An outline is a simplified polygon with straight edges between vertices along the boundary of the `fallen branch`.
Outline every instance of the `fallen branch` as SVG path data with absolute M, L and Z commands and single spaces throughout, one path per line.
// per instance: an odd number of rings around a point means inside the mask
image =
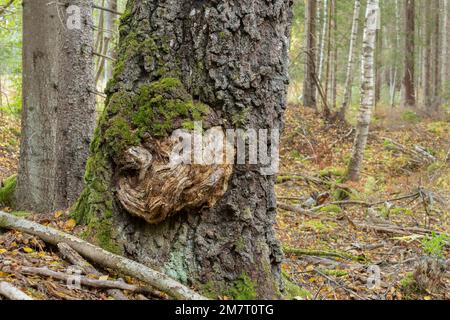
M 341 252 L 325 250 L 303 249 L 299 248 L 283 247 L 283 253 L 297 256 L 308 255 L 306 256 L 327 257 L 335 257 L 344 259 L 348 260 L 359 261 L 366 261 L 366 258 L 362 256 L 358 256 L 343 252 Z
M 301 214 L 312 217 L 316 217 L 314 213 L 314 212 L 302 208 L 297 206 L 294 206 L 282 203 L 278 203 L 277 206 L 279 208 L 283 210 L 289 211 Z
M 121 256 L 116 255 L 67 233 L 24 219 L 20 219 L 10 214 L 0 211 L 0 227 L 17 230 L 23 232 L 34 235 L 51 244 L 56 245 L 62 242 L 66 243 L 83 256 L 89 260 L 105 267 L 113 269 L 140 280 L 149 284 L 159 290 L 166 293 L 174 298 L 188 300 L 206 300 L 206 298 L 187 287 L 164 274 L 149 268 L 144 265 Z
M 57 246 L 62 256 L 74 265 L 80 268 L 84 274 L 88 275 L 91 274 L 100 277 L 104 275 L 98 271 L 89 263 L 85 260 L 74 250 L 70 246 L 65 243 L 59 243 Z M 108 289 L 106 292 L 117 300 L 129 300 L 120 290 L 114 289 Z
M 9 283 L 7 282 L 0 281 L 0 295 L 2 295 L 11 300 L 33 300 L 33 299 Z
M 77 266 L 81 269 L 83 273 L 87 275 L 91 274 L 100 277 L 105 276 L 97 270 L 88 262 L 84 259 L 73 249 L 65 243 L 59 243 L 57 246 L 63 257 L 70 261 L 73 265 Z M 154 288 L 141 287 L 140 290 L 145 292 L 157 298 L 162 299 L 167 298 L 163 293 L 153 289 Z M 106 292 L 118 300 L 129 300 L 120 290 L 115 289 L 111 289 Z
M 117 289 L 126 290 L 132 292 L 144 292 L 143 288 L 133 285 L 131 285 L 121 281 L 104 280 L 92 279 L 84 276 L 78 275 L 76 277 L 80 280 L 80 284 L 83 285 L 96 288 L 109 289 Z M 20 267 L 19 271 L 26 274 L 36 275 L 50 277 L 54 279 L 65 281 L 71 281 L 74 277 L 74 275 L 67 273 L 58 272 L 51 270 L 47 268 L 25 267 Z

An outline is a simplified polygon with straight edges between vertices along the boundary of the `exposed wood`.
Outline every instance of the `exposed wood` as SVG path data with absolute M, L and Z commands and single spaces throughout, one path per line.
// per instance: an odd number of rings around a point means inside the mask
M 33 299 L 18 289 L 8 282 L 0 281 L 0 295 L 4 296 L 9 299 L 12 300 L 33 300 Z
M 56 245 L 62 242 L 66 243 L 87 259 L 104 267 L 110 268 L 143 281 L 177 299 L 198 300 L 205 300 L 206 298 L 160 272 L 154 270 L 144 265 L 123 257 L 116 255 L 67 233 L 24 219 L 18 218 L 10 214 L 0 211 L 0 226 L 4 228 L 12 229 L 34 235 L 51 244 Z

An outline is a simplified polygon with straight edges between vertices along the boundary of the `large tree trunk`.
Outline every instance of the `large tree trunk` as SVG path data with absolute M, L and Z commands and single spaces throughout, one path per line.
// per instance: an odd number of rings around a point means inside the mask
M 240 127 L 275 130 L 281 127 L 288 82 L 288 56 L 291 0 L 268 1 L 258 0 L 224 1 L 131 0 L 121 21 L 118 56 L 113 79 L 108 86 L 106 107 L 96 131 L 86 172 L 86 186 L 74 210 L 74 216 L 81 222 L 87 223 L 89 238 L 108 250 L 120 252 L 140 262 L 154 266 L 177 280 L 194 286 L 206 294 L 226 294 L 239 298 L 275 298 L 281 286 L 279 265 L 282 259 L 282 253 L 273 229 L 276 212 L 273 176 L 264 175 L 260 165 L 236 164 L 171 166 L 165 153 L 170 133 L 183 126 L 189 126 L 197 118 L 221 131 L 226 128 Z
M 448 17 L 450 11 L 449 0 L 443 0 L 443 17 L 442 32 L 443 36 L 442 43 L 442 51 L 443 63 L 441 79 L 443 85 L 446 85 L 446 82 L 450 80 L 450 64 L 449 59 L 450 55 L 449 48 L 449 38 L 450 26 Z
M 359 21 L 360 9 L 361 5 L 360 0 L 355 0 L 353 18 L 351 34 L 350 39 L 349 51 L 347 67 L 346 78 L 344 90 L 344 95 L 342 104 L 341 108 L 339 112 L 339 117 L 344 121 L 349 104 L 350 104 L 353 84 L 353 71 L 355 55 L 354 54 L 355 50 L 354 49 L 357 38 L 359 26 Z
M 405 38 L 404 73 L 403 83 L 404 89 L 404 106 L 410 108 L 414 108 L 416 104 L 415 89 L 415 21 L 415 0 L 406 0 L 404 5 L 405 15 Z
M 17 204 L 22 208 L 42 212 L 68 207 L 79 195 L 83 187 L 83 177 L 91 135 L 95 125 L 95 103 L 92 64 L 92 40 L 91 1 L 84 0 L 68 1 L 60 1 L 60 5 L 43 0 L 25 0 L 23 4 L 23 102 L 21 147 L 18 180 L 16 194 Z
M 303 85 L 303 104 L 307 107 L 316 108 L 316 86 L 315 82 L 316 76 L 316 65 L 315 67 L 316 59 L 316 41 L 315 37 L 316 27 L 316 21 L 317 9 L 315 0 L 307 0 L 306 19 L 306 35 L 305 56 L 306 64 L 305 77 Z
M 376 43 L 376 33 L 378 22 L 379 9 L 378 0 L 368 0 L 366 12 L 366 18 L 363 42 L 363 51 L 361 95 L 361 103 L 356 131 L 356 135 L 353 147 L 352 154 L 348 169 L 348 179 L 354 181 L 359 179 L 365 148 L 367 141 L 372 111 L 375 101 L 375 88 L 374 55 Z

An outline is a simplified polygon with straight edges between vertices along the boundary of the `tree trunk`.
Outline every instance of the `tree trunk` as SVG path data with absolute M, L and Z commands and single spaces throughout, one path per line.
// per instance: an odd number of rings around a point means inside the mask
M 353 74 L 354 60 L 355 58 L 354 53 L 354 49 L 357 38 L 359 26 L 359 21 L 360 9 L 361 5 L 360 0 L 355 0 L 352 27 L 351 35 L 350 39 L 349 52 L 346 77 L 344 93 L 343 102 L 341 108 L 339 112 L 339 118 L 344 120 L 349 105 L 351 100 L 352 91 L 353 83 Z
M 275 130 L 282 126 L 282 117 L 285 106 L 288 80 L 288 55 L 291 12 L 291 0 L 269 2 L 258 0 L 224 1 L 179 1 L 135 0 L 129 2 L 121 21 L 118 54 L 113 80 L 108 85 L 106 107 L 95 134 L 86 173 L 86 186 L 73 212 L 78 221 L 86 223 L 90 239 L 110 251 L 123 253 L 137 261 L 157 267 L 168 275 L 213 296 L 222 293 L 238 298 L 275 298 L 282 287 L 280 276 L 281 250 L 273 229 L 276 211 L 273 177 L 263 174 L 262 165 L 239 164 L 189 165 L 172 165 L 167 156 L 172 145 L 168 136 L 180 127 L 190 127 L 195 119 L 202 119 L 206 126 L 221 131 L 237 127 Z M 277 145 L 274 140 L 260 144 L 266 147 Z
M 317 15 L 316 0 L 307 0 L 306 19 L 306 35 L 305 56 L 306 64 L 305 77 L 303 85 L 303 104 L 307 107 L 316 108 L 316 84 L 315 86 L 316 68 L 315 64 L 316 56 L 316 41 L 315 37 L 316 27 L 316 13 Z
M 356 131 L 356 135 L 353 147 L 352 154 L 348 169 L 348 179 L 354 181 L 359 179 L 365 148 L 368 136 L 372 110 L 374 106 L 375 98 L 375 88 L 374 55 L 376 43 L 376 33 L 378 22 L 379 9 L 378 0 L 368 0 L 366 12 L 366 18 L 363 43 L 363 51 L 361 95 L 361 104 Z
M 441 68 L 443 67 L 441 63 L 441 31 L 440 24 L 441 16 L 440 18 L 441 13 L 440 0 L 434 0 L 433 3 L 433 11 L 434 15 L 433 20 L 434 26 L 432 43 L 433 57 L 433 90 L 432 88 L 433 96 L 433 111 L 436 112 L 438 111 L 441 103 Z
M 397 84 L 398 66 L 396 61 L 398 56 L 399 56 L 400 46 L 400 10 L 398 0 L 395 0 L 395 15 L 396 19 L 395 24 L 396 29 L 395 40 L 394 68 L 393 69 L 391 86 L 390 95 L 390 104 L 393 109 L 395 106 L 396 95 L 397 89 Z
M 318 74 L 319 82 L 320 84 L 323 78 L 323 73 L 325 54 L 325 45 L 327 41 L 327 37 L 328 17 L 328 0 L 323 0 L 323 14 L 321 44 L 320 50 L 319 69 Z
M 415 0 L 406 0 L 404 5 L 405 9 L 405 45 L 404 68 L 404 77 L 403 81 L 404 91 L 404 106 L 408 108 L 414 108 L 416 104 L 415 89 L 415 21 Z
M 336 111 L 337 101 L 337 86 L 338 54 L 337 38 L 338 34 L 337 25 L 337 11 L 336 0 L 332 0 L 332 18 L 333 16 L 332 23 L 333 23 L 332 27 L 333 31 L 332 42 L 332 66 L 331 73 L 332 71 L 331 78 L 331 108 Z
M 449 38 L 448 34 L 450 31 L 450 26 L 448 17 L 450 9 L 448 0 L 443 0 L 443 17 L 442 32 L 443 36 L 442 43 L 442 53 L 443 61 L 442 59 L 443 64 L 442 69 L 441 81 L 443 85 L 446 85 L 446 82 L 450 80 L 450 66 L 449 59 L 450 55 L 449 48 Z
M 105 14 L 105 36 L 108 40 L 105 39 L 105 43 L 109 43 L 108 44 L 106 52 L 106 55 L 114 58 L 115 54 L 114 51 L 114 33 L 116 30 L 116 17 L 118 16 L 113 13 L 106 11 Z M 106 84 L 108 80 L 112 78 L 113 73 L 112 66 L 112 61 L 105 60 L 104 71 L 104 83 Z M 116 12 L 118 7 L 117 4 L 117 0 L 108 0 L 108 8 Z
M 425 7 L 425 17 L 424 26 L 425 30 L 424 35 L 424 47 L 425 45 L 424 55 L 423 60 L 424 58 L 424 101 L 426 110 L 431 110 L 433 102 L 432 91 L 432 44 L 431 40 L 432 36 L 432 6 L 426 2 Z
M 20 157 L 16 196 L 18 207 L 39 212 L 44 212 L 67 207 L 78 197 L 83 187 L 83 176 L 91 137 L 95 124 L 95 98 L 93 93 L 94 85 L 93 80 L 91 2 L 86 0 L 60 1 L 61 6 L 44 0 L 25 0 L 23 4 L 23 96 L 22 133 Z

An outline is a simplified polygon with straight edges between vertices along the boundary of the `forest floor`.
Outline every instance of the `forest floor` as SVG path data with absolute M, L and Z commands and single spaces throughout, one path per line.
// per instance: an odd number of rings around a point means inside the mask
M 337 126 L 325 122 L 312 111 L 290 105 L 286 114 L 286 125 L 282 141 L 280 174 L 277 180 L 276 190 L 280 207 L 276 227 L 277 232 L 286 254 L 282 269 L 285 276 L 300 287 L 293 296 L 300 299 L 450 299 L 450 281 L 448 268 L 449 249 L 450 149 L 450 122 L 419 120 L 409 114 L 397 117 L 384 117 L 382 111 L 377 112 L 369 139 L 361 182 L 353 183 L 343 182 L 354 136 L 351 126 L 341 124 Z M 5 280 L 14 284 L 35 299 L 109 299 L 110 295 L 103 290 L 89 288 L 69 289 L 64 282 L 34 275 L 25 275 L 17 271 L 20 266 L 46 267 L 64 273 L 71 264 L 63 259 L 57 248 L 47 245 L 39 239 L 19 232 L 11 231 L 0 233 L 0 281 Z M 20 129 L 19 119 L 0 114 L 0 181 L 16 173 L 19 151 Z M 77 233 L 77 228 L 66 212 L 59 211 L 48 217 L 28 216 L 28 218 L 70 233 Z M 413 151 L 419 146 L 436 159 L 425 159 Z M 149 295 L 126 293 L 130 299 L 155 298 Z M 107 270 L 103 279 L 118 279 L 112 270 Z M 130 278 L 123 278 L 128 283 L 138 283 Z M 16 215 L 28 215 L 23 212 L 15 212 Z M 1 209 L 5 211 L 13 211 L 9 208 Z

